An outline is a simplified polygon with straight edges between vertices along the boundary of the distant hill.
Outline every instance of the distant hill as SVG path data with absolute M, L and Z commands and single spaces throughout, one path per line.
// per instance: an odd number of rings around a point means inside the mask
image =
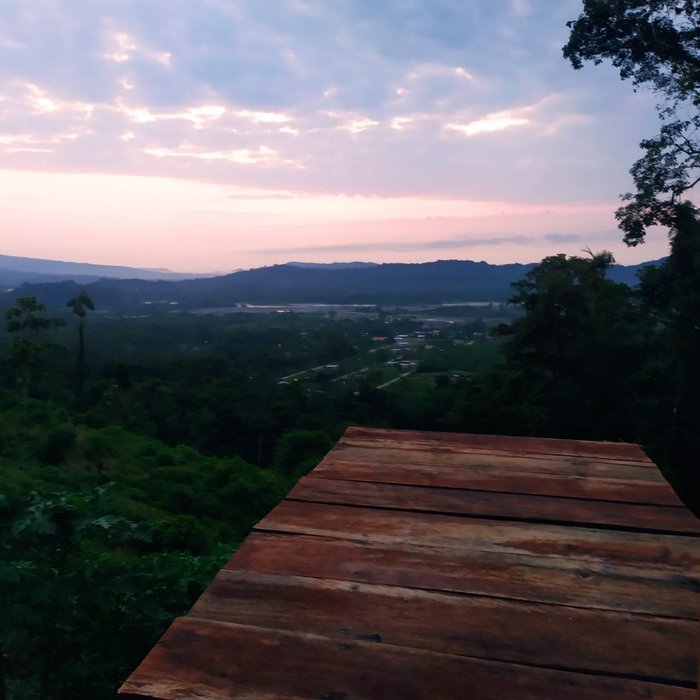
M 626 284 L 630 286 L 635 286 L 638 281 L 638 273 L 644 268 L 650 266 L 657 266 L 663 262 L 666 258 L 661 258 L 655 260 L 649 261 L 635 265 L 626 266 L 617 264 L 612 265 L 608 272 L 608 278 L 616 282 Z
M 374 267 L 378 265 L 378 263 L 370 262 L 362 262 L 357 261 L 353 262 L 316 263 L 308 262 L 289 262 L 287 265 L 304 268 L 315 269 L 353 269 L 370 267 Z
M 40 284 L 27 282 L 5 298 L 9 301 L 16 296 L 33 295 L 52 307 L 61 307 L 83 285 L 100 310 L 142 310 L 171 304 L 181 309 L 231 306 L 236 304 L 277 303 L 389 304 L 434 303 L 469 301 L 505 301 L 512 294 L 511 283 L 522 278 L 535 264 L 516 264 L 494 265 L 484 262 L 449 260 L 415 264 L 386 263 L 365 267 L 335 268 L 326 266 L 307 268 L 289 264 L 272 266 L 237 272 L 222 276 L 174 281 L 134 279 L 105 279 L 82 285 L 72 280 Z M 609 276 L 616 281 L 634 284 L 641 265 L 630 266 L 614 265 Z
M 149 269 L 48 260 L 4 255 L 0 254 L 0 287 L 16 286 L 25 282 L 56 282 L 70 280 L 84 284 L 96 281 L 103 278 L 158 280 L 180 280 L 203 276 L 187 273 L 178 273 L 165 269 Z

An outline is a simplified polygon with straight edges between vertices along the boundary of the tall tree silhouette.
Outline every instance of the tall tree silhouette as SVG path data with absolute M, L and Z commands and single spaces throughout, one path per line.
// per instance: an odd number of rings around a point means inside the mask
M 645 154 L 632 167 L 630 171 L 637 191 L 623 196 L 624 204 L 616 214 L 627 245 L 634 246 L 643 242 L 650 226 L 661 225 L 670 228 L 672 235 L 687 219 L 687 210 L 678 212 L 691 190 L 700 182 L 700 10 L 697 0 L 628 0 L 621 2 L 606 0 L 584 0 L 582 13 L 577 20 L 568 23 L 571 33 L 563 52 L 574 68 L 580 69 L 587 60 L 597 65 L 609 60 L 619 71 L 621 78 L 652 89 L 660 99 L 656 108 L 662 125 L 657 136 L 643 140 L 640 145 Z
M 49 341 L 42 337 L 42 332 L 65 324 L 65 320 L 54 318 L 48 318 L 44 315 L 47 310 L 45 305 L 39 303 L 34 296 L 18 297 L 15 306 L 6 311 L 7 332 L 12 335 L 9 345 L 9 359 L 15 370 L 16 381 L 21 391 L 24 404 L 27 399 L 41 351 L 50 345 Z
M 82 289 L 77 296 L 69 300 L 66 304 L 79 319 L 79 333 L 78 350 L 76 372 L 76 402 L 79 408 L 82 408 L 83 398 L 83 388 L 85 373 L 85 357 L 84 324 L 87 310 L 94 310 L 95 306 L 88 294 Z
M 666 379 L 659 383 L 658 394 L 666 406 L 666 416 L 660 418 L 657 434 L 664 435 L 666 447 L 663 453 L 654 455 L 666 472 L 674 475 L 675 485 L 696 513 L 700 513 L 700 448 L 697 438 L 697 427 L 700 422 L 699 386 L 700 312 L 700 209 L 691 194 L 700 184 L 700 4 L 695 0 L 584 0 L 582 14 L 568 25 L 572 32 L 563 52 L 574 68 L 580 69 L 586 61 L 597 65 L 609 60 L 618 69 L 622 79 L 652 89 L 658 98 L 657 109 L 661 125 L 658 135 L 641 141 L 640 146 L 644 154 L 630 169 L 636 191 L 622 196 L 624 205 L 615 213 L 626 244 L 632 247 L 644 242 L 648 230 L 657 224 L 667 228 L 671 243 L 670 256 L 658 268 L 642 275 L 641 284 L 647 307 L 654 314 L 665 352 Z

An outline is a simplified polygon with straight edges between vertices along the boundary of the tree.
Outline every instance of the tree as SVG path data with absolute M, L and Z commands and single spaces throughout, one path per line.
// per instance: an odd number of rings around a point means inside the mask
M 660 404 L 666 408 L 658 415 L 657 432 L 664 436 L 665 449 L 655 456 L 688 503 L 696 512 L 700 512 L 700 449 L 695 435 L 700 418 L 700 366 L 700 211 L 687 197 L 700 180 L 700 6 L 696 0 L 584 0 L 583 12 L 578 19 L 568 24 L 572 32 L 563 54 L 578 70 L 586 60 L 598 64 L 608 58 L 618 70 L 623 80 L 630 79 L 634 85 L 650 87 L 660 98 L 657 108 L 661 123 L 659 134 L 640 143 L 644 154 L 630 169 L 637 192 L 622 196 L 626 203 L 615 213 L 626 242 L 631 247 L 643 242 L 650 226 L 661 225 L 669 229 L 671 248 L 669 258 L 656 269 L 648 270 L 641 278 L 642 297 L 656 321 L 657 338 L 664 353 L 660 365 L 658 389 Z
M 64 700 L 71 698 L 114 699 L 115 689 L 150 648 L 171 618 L 187 610 L 219 565 L 220 551 L 202 557 L 185 550 L 163 550 L 156 541 L 160 533 L 167 535 L 168 519 L 164 522 L 130 519 L 118 513 L 122 494 L 113 485 L 91 489 L 34 492 L 0 514 L 0 597 L 5 603 L 0 621 L 0 662 L 6 667 L 5 687 L 0 673 L 0 697 Z
M 529 419 L 528 431 L 537 434 L 594 439 L 631 439 L 634 423 L 634 397 L 633 380 L 640 364 L 643 345 L 640 338 L 639 312 L 634 305 L 630 288 L 607 279 L 606 272 L 613 261 L 612 254 L 604 252 L 587 258 L 561 255 L 549 256 L 527 273 L 524 279 L 512 285 L 516 292 L 508 301 L 523 308 L 524 314 L 509 327 L 498 328 L 499 335 L 506 335 L 505 351 L 511 370 L 517 370 L 520 383 L 514 386 L 518 402 L 527 404 Z
M 66 304 L 79 319 L 79 336 L 76 375 L 77 386 L 76 395 L 78 408 L 82 406 L 82 399 L 85 370 L 84 353 L 85 355 L 84 334 L 84 323 L 87 311 L 96 309 L 93 302 L 85 290 L 81 290 L 79 294 L 68 301 Z
M 16 379 L 25 402 L 28 396 L 29 388 L 41 350 L 47 347 L 48 342 L 39 340 L 40 332 L 66 324 L 62 319 L 44 317 L 47 308 L 38 302 L 36 298 L 32 296 L 17 298 L 16 306 L 12 307 L 6 312 L 7 330 L 13 336 L 9 344 L 9 359 L 15 370 Z
M 286 476 L 297 478 L 307 473 L 316 466 L 333 446 L 333 442 L 326 432 L 316 430 L 293 430 L 284 433 L 276 443 L 274 453 L 274 468 Z
M 700 515 L 700 451 L 697 438 L 697 428 L 700 423 L 700 333 L 700 220 L 694 207 L 678 206 L 677 225 L 672 232 L 670 255 L 661 266 L 646 268 L 640 279 L 640 290 L 647 312 L 653 320 L 656 330 L 656 340 L 663 358 L 658 374 L 656 403 L 658 407 L 655 428 L 658 439 L 653 455 L 686 502 L 696 513 Z
M 615 213 L 627 244 L 633 246 L 643 242 L 649 227 L 658 224 L 674 230 L 678 227 L 679 206 L 683 204 L 685 195 L 700 182 L 700 66 L 700 5 L 693 0 L 585 0 L 583 12 L 577 20 L 567 23 L 572 32 L 563 52 L 574 68 L 580 69 L 587 60 L 599 65 L 607 58 L 618 69 L 623 80 L 631 79 L 635 86 L 648 86 L 661 97 L 657 108 L 661 122 L 659 134 L 640 143 L 645 154 L 632 167 L 631 172 L 637 192 L 624 195 L 625 204 Z

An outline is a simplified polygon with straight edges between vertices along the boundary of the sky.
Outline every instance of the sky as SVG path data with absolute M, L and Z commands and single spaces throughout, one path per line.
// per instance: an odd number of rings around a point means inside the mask
M 642 247 L 625 248 L 614 218 L 620 195 L 633 187 L 627 170 L 640 155 L 638 143 L 658 130 L 654 96 L 621 82 L 615 70 L 605 65 L 574 71 L 560 53 L 569 33 L 565 23 L 581 14 L 581 0 L 118 0 L 3 0 L 0 6 L 0 254 L 198 272 L 227 271 L 291 261 L 423 262 L 440 258 L 532 263 L 547 255 L 606 249 L 627 265 L 667 254 L 667 236 L 659 230 Z

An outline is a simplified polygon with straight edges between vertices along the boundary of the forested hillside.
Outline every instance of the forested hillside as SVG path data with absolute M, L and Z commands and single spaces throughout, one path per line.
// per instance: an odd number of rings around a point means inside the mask
M 72 281 L 85 284 L 104 278 L 156 280 L 176 280 L 190 278 L 196 276 L 184 273 L 176 273 L 163 269 L 158 270 L 109 265 L 103 265 L 39 259 L 0 254 L 0 287 L 18 286 L 25 282 L 38 283 L 49 282 Z
M 154 314 L 137 317 L 101 315 L 85 291 L 65 301 L 62 313 L 49 312 L 35 297 L 23 297 L 5 311 L 6 328 L 1 345 L 0 466 L 2 470 L 0 591 L 9 611 L 2 621 L 5 697 L 108 697 L 175 615 L 186 610 L 254 523 L 280 499 L 298 476 L 312 468 L 348 425 L 637 441 L 659 462 L 690 504 L 695 505 L 697 485 L 684 460 L 691 428 L 698 419 L 697 404 L 683 399 L 700 388 L 677 383 L 677 321 L 667 305 L 690 297 L 671 294 L 680 280 L 675 257 L 646 271 L 637 289 L 607 279 L 608 254 L 583 258 L 555 256 L 543 260 L 514 285 L 510 306 L 425 307 L 420 311 L 371 307 L 346 318 L 329 313 Z
M 395 304 L 433 303 L 467 301 L 505 301 L 510 293 L 510 286 L 535 265 L 511 264 L 497 265 L 466 260 L 444 260 L 429 263 L 411 264 L 353 265 L 349 266 L 333 265 L 305 266 L 295 263 L 253 269 L 216 277 L 178 281 L 149 281 L 141 279 L 104 279 L 84 286 L 100 309 L 138 311 L 147 303 L 176 304 L 182 308 L 224 307 L 240 303 L 276 303 Z M 60 308 L 67 297 L 77 293 L 79 282 L 64 280 L 59 282 L 38 284 L 27 283 L 10 292 L 9 299 L 35 295 L 50 307 Z M 625 266 L 612 264 L 607 273 L 613 280 L 634 284 L 638 272 L 644 265 Z

